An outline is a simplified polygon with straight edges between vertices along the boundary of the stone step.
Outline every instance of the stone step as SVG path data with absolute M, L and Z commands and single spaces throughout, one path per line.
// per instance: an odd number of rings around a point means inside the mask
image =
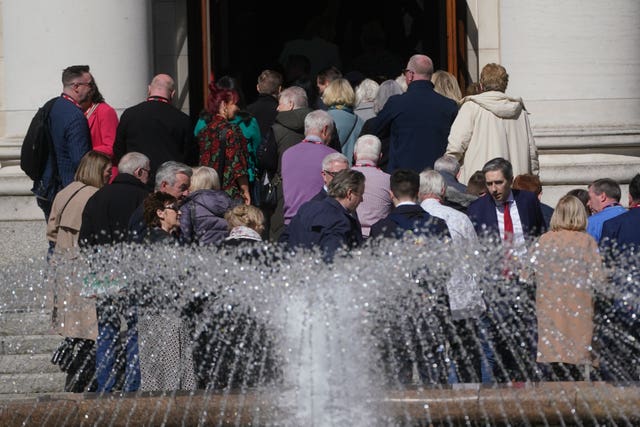
M 28 354 L 32 355 L 37 354 L 52 354 L 63 339 L 63 337 L 56 335 L 18 335 L 16 336 L 0 336 L 0 355 L 9 355 Z
M 24 312 L 20 311 L 8 312 L 4 311 L 0 313 L 0 336 L 33 335 L 55 335 L 51 328 L 50 322 L 51 314 L 44 311 Z
M 59 366 L 50 363 L 51 354 L 35 354 L 33 355 L 4 355 L 0 356 L 0 374 L 28 374 L 51 373 L 56 373 L 60 372 Z
M 2 394 L 8 394 L 43 393 L 53 393 L 62 392 L 64 389 L 66 374 L 59 371 L 55 373 L 19 374 L 0 374 L 0 400 L 3 399 Z

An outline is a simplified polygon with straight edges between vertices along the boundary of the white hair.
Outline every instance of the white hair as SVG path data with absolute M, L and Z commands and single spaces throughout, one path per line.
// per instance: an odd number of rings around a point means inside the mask
M 354 148 L 354 153 L 358 160 L 368 160 L 373 161 L 377 163 L 380 157 L 381 147 L 381 142 L 379 138 L 374 135 L 367 134 L 359 137 L 356 141 Z
M 366 77 L 356 88 L 355 93 L 356 101 L 356 105 L 359 105 L 364 102 L 373 102 L 375 98 L 379 88 L 379 84 L 375 81 Z
M 348 165 L 348 160 L 346 156 L 344 154 L 335 152 L 337 153 L 333 153 L 329 154 L 323 158 L 322 164 L 322 168 L 323 170 L 327 170 L 330 168 L 331 164 L 335 162 L 344 163 Z
M 440 173 L 434 170 L 425 170 L 419 174 L 420 178 L 420 182 L 419 193 L 421 195 L 434 194 L 439 196 L 443 196 L 445 192 L 447 187 L 446 183 L 444 179 Z

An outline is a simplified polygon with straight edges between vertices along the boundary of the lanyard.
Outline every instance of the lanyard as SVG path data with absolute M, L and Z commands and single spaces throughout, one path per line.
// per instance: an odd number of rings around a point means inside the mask
M 166 103 L 167 103 L 168 105 L 169 101 L 167 98 L 160 96 L 149 96 L 147 99 L 147 101 L 156 101 Z
M 77 102 L 70 96 L 64 93 L 60 95 L 65 99 L 71 102 L 79 108 L 82 109 L 81 105 Z
M 311 143 L 319 145 L 323 144 L 323 142 L 321 141 L 317 141 L 305 139 L 304 139 L 300 142 L 304 142 Z
M 376 165 L 372 164 L 367 164 L 357 163 L 353 166 L 356 167 L 373 167 L 377 169 L 381 169 Z

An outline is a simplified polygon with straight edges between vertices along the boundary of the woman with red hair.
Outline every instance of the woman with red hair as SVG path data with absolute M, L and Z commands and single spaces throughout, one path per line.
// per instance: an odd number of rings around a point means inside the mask
M 235 116 L 239 110 L 238 103 L 240 97 L 236 90 L 221 88 L 211 83 L 209 87 L 210 91 L 207 101 L 207 109 L 211 116 L 211 120 L 207 123 L 207 127 L 201 130 L 197 136 L 200 154 L 199 165 L 210 167 L 216 170 L 221 180 L 221 188 L 233 199 L 240 199 L 246 204 L 250 204 L 251 200 L 249 187 L 247 142 L 241 130 L 237 125 L 230 122 Z

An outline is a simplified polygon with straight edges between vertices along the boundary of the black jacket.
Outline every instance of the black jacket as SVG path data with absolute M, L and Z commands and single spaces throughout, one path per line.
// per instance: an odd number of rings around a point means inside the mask
M 193 127 L 190 117 L 170 104 L 158 101 L 146 101 L 124 110 L 118 124 L 114 146 L 114 158 L 117 163 L 126 153 L 135 151 L 146 155 L 150 160 L 151 173 L 153 177 L 161 164 L 170 160 L 181 162 L 191 166 L 197 164 L 198 158 L 198 147 L 193 136 Z
M 247 112 L 251 113 L 256 119 L 260 128 L 260 133 L 263 138 L 266 136 L 269 129 L 275 121 L 277 113 L 278 100 L 273 95 L 260 94 L 257 100 L 246 107 Z
M 81 229 L 79 235 L 79 245 L 88 246 L 113 243 L 128 240 L 128 226 L 130 217 L 136 208 L 141 205 L 148 193 L 147 186 L 130 174 L 119 173 L 112 183 L 101 188 L 88 200 L 83 212 Z

